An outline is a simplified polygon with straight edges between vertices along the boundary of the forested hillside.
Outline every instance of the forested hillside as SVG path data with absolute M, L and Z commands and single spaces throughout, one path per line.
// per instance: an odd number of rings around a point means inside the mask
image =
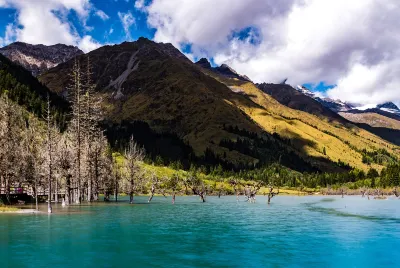
M 26 70 L 22 67 L 12 62 L 4 56 L 0 54 L 0 95 L 6 94 L 9 99 L 24 107 L 29 111 L 33 113 L 40 118 L 44 115 L 47 97 L 49 97 L 51 102 L 51 110 L 57 122 L 58 126 L 63 130 L 66 126 L 66 121 L 68 116 L 68 112 L 70 111 L 68 102 L 63 98 L 52 92 L 45 86 L 40 83 L 37 79 L 32 76 L 30 72 Z

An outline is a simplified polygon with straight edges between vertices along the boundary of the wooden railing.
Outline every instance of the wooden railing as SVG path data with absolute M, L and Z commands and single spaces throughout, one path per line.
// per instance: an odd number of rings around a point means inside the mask
M 9 187 L 9 190 L 10 188 L 9 194 L 24 194 L 28 192 L 28 187 Z M 6 194 L 7 190 L 6 192 L 6 187 L 0 187 L 0 194 Z

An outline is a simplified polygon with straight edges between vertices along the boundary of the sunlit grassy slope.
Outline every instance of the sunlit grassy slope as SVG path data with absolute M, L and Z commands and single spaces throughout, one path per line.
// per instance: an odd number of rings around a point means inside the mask
M 330 120 L 328 118 L 318 117 L 302 111 L 292 109 L 281 104 L 270 96 L 257 88 L 253 83 L 240 81 L 221 77 L 205 69 L 205 72 L 228 86 L 234 91 L 247 96 L 251 100 L 261 106 L 259 107 L 249 107 L 235 101 L 231 102 L 239 107 L 265 130 L 271 133 L 275 132 L 284 137 L 291 139 L 294 146 L 308 155 L 319 157 L 328 158 L 334 161 L 340 160 L 349 164 L 354 167 L 366 170 L 372 167 L 362 163 L 362 157 L 359 151 L 365 149 L 372 151 L 381 148 L 383 148 L 395 155 L 400 155 L 399 147 L 392 144 L 368 132 L 353 125 L 349 124 L 344 125 L 339 122 Z M 381 169 L 383 167 L 372 163 L 373 168 Z M 325 148 L 326 155 L 323 154 Z

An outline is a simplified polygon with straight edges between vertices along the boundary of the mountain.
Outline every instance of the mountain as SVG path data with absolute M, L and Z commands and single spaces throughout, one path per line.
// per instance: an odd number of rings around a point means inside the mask
M 0 54 L 0 95 L 6 93 L 10 99 L 34 114 L 41 119 L 44 113 L 44 109 L 47 105 L 47 96 L 50 99 L 53 113 L 58 125 L 62 129 L 64 129 L 66 125 L 66 118 L 69 111 L 69 104 L 65 99 L 52 92 L 45 86 L 38 81 L 36 77 L 33 77 L 31 73 L 18 64 L 12 62 L 7 58 Z
M 336 120 L 340 122 L 347 123 L 342 117 L 313 98 L 314 94 L 310 91 L 305 88 L 301 88 L 301 91 L 296 89 L 289 85 L 285 84 L 280 84 L 262 83 L 257 85 L 257 87 L 275 99 L 282 104 L 293 109 L 299 110 L 321 117 L 331 120 Z
M 379 105 L 375 108 L 363 110 L 356 109 L 355 106 L 339 100 L 334 100 L 327 98 L 321 98 L 319 97 L 304 86 L 297 86 L 297 93 L 304 97 L 297 97 L 297 105 L 293 104 L 294 97 L 287 93 L 279 92 L 287 99 L 282 103 L 293 108 L 302 110 L 316 115 L 325 116 L 329 118 L 336 118 L 330 113 L 322 112 L 317 109 L 312 110 L 311 99 L 319 102 L 324 107 L 336 113 L 341 117 L 347 121 L 340 120 L 342 123 L 347 124 L 351 122 L 360 127 L 386 140 L 395 144 L 400 145 L 400 131 L 398 122 L 400 118 L 395 112 L 397 107 L 392 103 L 388 103 L 383 105 Z M 287 90 L 294 89 L 287 85 Z M 389 109 L 391 112 L 385 111 Z
M 140 136 L 156 137 L 160 139 L 150 142 L 144 139 L 141 143 L 155 146 L 159 143 L 169 147 L 170 151 L 165 153 L 164 157 L 191 155 L 186 145 L 192 147 L 197 158 L 202 157 L 204 161 L 213 162 L 218 160 L 227 167 L 253 166 L 261 162 L 271 163 L 279 159 L 279 152 L 282 151 L 282 162 L 292 167 L 310 171 L 316 169 L 306 163 L 287 145 L 264 131 L 256 124 L 232 102 L 239 102 L 247 106 L 257 106 L 243 96 L 236 94 L 223 84 L 205 74 L 178 50 L 170 44 L 156 43 L 142 37 L 137 42 L 125 42 L 119 45 L 105 46 L 86 54 L 77 57 L 84 69 L 88 56 L 93 65 L 93 80 L 97 86 L 96 91 L 103 96 L 107 120 L 105 124 L 112 144 L 116 144 L 121 139 L 129 139 L 129 135 Z M 40 76 L 40 80 L 55 92 L 61 95 L 66 93 L 69 82 L 69 75 L 74 59 L 51 69 Z M 232 150 L 237 145 L 228 142 L 239 138 L 248 144 L 245 149 Z M 255 147 L 256 141 L 260 144 L 260 150 Z M 169 146 L 161 140 L 170 140 Z M 147 125 L 156 133 L 152 135 Z M 176 135 L 180 140 L 170 136 L 170 134 Z M 147 152 L 156 149 L 146 148 Z M 183 148 L 180 152 L 177 144 Z M 182 161 L 186 159 L 174 159 Z
M 12 61 L 19 64 L 36 76 L 47 70 L 56 66 L 61 63 L 68 61 L 76 56 L 84 54 L 80 49 L 74 46 L 69 46 L 62 44 L 58 44 L 49 46 L 41 45 L 33 45 L 21 42 L 15 42 L 4 47 L 0 49 L 0 53 L 7 57 Z
M 395 118 L 390 118 L 389 116 L 378 113 L 377 113 L 375 109 L 371 109 L 366 111 L 353 110 L 346 112 L 340 112 L 339 114 L 350 121 L 354 122 L 359 123 L 367 124 L 373 127 L 378 127 L 385 128 L 396 129 L 400 130 L 400 117 Z
M 394 103 L 390 102 L 385 102 L 387 103 L 380 104 L 376 106 L 376 108 L 381 110 L 387 112 L 398 115 L 400 116 L 400 110 Z
M 304 86 L 302 86 L 298 85 L 296 88 L 297 90 L 305 95 L 314 99 L 320 103 L 327 108 L 337 113 L 338 112 L 346 111 L 356 108 L 351 104 L 347 103 L 340 100 L 334 100 L 330 98 L 322 97 L 319 96 Z
M 239 74 L 233 69 L 227 65 L 226 64 L 222 64 L 221 66 L 213 68 L 210 63 L 206 58 L 202 58 L 197 62 L 195 64 L 205 69 L 210 70 L 227 78 L 231 78 L 240 80 L 245 81 L 251 82 L 251 80 L 245 75 L 241 75 Z
M 348 165 L 366 170 L 371 167 L 362 162 L 364 149 L 370 151 L 385 149 L 389 155 L 397 155 L 400 148 L 349 122 L 312 99 L 308 100 L 313 106 L 309 113 L 282 104 L 247 80 L 228 75 L 203 60 L 194 64 L 177 49 L 170 44 L 156 43 L 141 37 L 136 42 L 125 42 L 119 45 L 105 46 L 77 58 L 84 69 L 88 56 L 93 65 L 93 77 L 97 94 L 102 96 L 106 120 L 104 124 L 112 144 L 118 146 L 132 135 L 142 144 L 146 144 L 146 151 L 157 153 L 165 159 L 170 158 L 181 161 L 194 157 L 204 164 L 213 163 L 236 169 L 256 167 L 277 162 L 290 168 L 301 171 L 343 171 Z M 55 67 L 40 75 L 39 80 L 61 96 L 66 93 L 74 60 L 70 60 Z M 382 165 L 373 162 L 371 166 L 381 170 Z M 297 93 L 289 90 L 290 94 Z

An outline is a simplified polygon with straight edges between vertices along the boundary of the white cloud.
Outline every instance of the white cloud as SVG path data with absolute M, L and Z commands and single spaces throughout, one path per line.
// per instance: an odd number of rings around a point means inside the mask
M 143 0 L 136 0 L 134 6 L 135 8 L 141 11 L 144 11 L 145 9 L 145 1 Z
M 239 72 L 247 75 L 256 82 L 278 82 L 287 77 L 289 84 L 318 83 L 323 80 L 327 84 L 337 84 L 337 87 L 327 92 L 329 96 L 347 101 L 365 103 L 390 100 L 400 102 L 400 94 L 396 93 L 400 85 L 400 61 L 400 21 L 397 17 L 400 13 L 400 5 L 398 0 L 284 0 L 280 1 L 270 0 L 205 0 L 199 1 L 177 0 L 153 0 L 149 6 L 143 8 L 148 14 L 148 24 L 156 29 L 155 41 L 170 42 L 177 46 L 184 44 L 191 44 L 193 57 L 212 56 L 217 64 L 227 63 Z M 243 39 L 233 33 L 248 28 L 248 35 Z
M 78 46 L 79 48 L 86 53 L 96 49 L 100 47 L 101 45 L 101 44 L 94 40 L 91 36 L 87 35 L 86 35 L 79 41 Z
M 108 33 L 110 36 L 114 31 L 114 29 L 112 28 L 111 27 Z
M 135 19 L 130 11 L 129 11 L 126 13 L 118 12 L 118 15 L 124 29 L 125 34 L 127 39 L 131 40 L 130 28 L 131 26 L 136 24 L 136 20 Z
M 95 13 L 95 15 L 102 19 L 104 21 L 109 19 L 109 17 L 105 12 L 101 10 L 97 10 Z
M 4 38 L 0 37 L 0 46 L 4 46 L 9 44 L 12 43 L 15 38 L 15 33 L 16 33 L 14 25 L 10 23 L 10 24 L 7 25 L 6 28 L 5 36 L 3 37 Z
M 71 10 L 75 11 L 83 27 L 87 30 L 92 29 L 85 24 L 92 8 L 89 0 L 40 0 L 36 1 L 28 0 L 4 0 L 8 6 L 17 10 L 16 22 L 14 24 L 19 26 L 13 28 L 13 41 L 17 40 L 33 44 L 41 44 L 50 45 L 60 43 L 71 45 L 84 45 L 81 49 L 87 51 L 87 48 L 95 46 L 89 45 L 90 41 L 94 44 L 96 43 L 92 38 L 88 39 L 85 35 L 83 38 L 79 36 L 74 27 L 68 20 L 68 15 Z

